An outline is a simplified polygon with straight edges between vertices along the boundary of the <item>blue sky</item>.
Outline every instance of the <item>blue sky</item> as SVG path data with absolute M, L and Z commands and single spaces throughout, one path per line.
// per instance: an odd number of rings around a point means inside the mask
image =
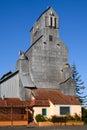
M 87 0 L 0 0 L 0 77 L 4 74 L 11 70 L 11 71 L 15 71 L 16 60 L 18 59 L 19 55 L 19 50 L 21 50 L 26 51 L 30 46 L 30 32 L 29 32 L 34 23 L 42 12 L 48 8 L 50 6 L 54 7 L 53 8 L 59 16 L 60 31 L 59 29 L 59 31 L 60 37 L 68 47 L 69 51 L 69 60 L 70 66 L 73 62 L 76 64 L 78 71 L 81 76 L 81 78 L 84 82 L 86 87 L 87 85 L 87 37 Z

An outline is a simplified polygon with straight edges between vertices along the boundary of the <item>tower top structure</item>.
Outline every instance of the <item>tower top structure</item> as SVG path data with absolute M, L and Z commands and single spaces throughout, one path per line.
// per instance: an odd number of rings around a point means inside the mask
M 33 44 L 40 36 L 46 34 L 44 33 L 49 31 L 52 32 L 52 31 L 55 32 L 55 36 L 59 36 L 58 27 L 59 25 L 58 24 L 59 18 L 55 11 L 54 11 L 52 7 L 50 7 L 42 13 L 36 21 L 34 25 L 33 26 L 30 31 L 31 33 L 31 44 Z

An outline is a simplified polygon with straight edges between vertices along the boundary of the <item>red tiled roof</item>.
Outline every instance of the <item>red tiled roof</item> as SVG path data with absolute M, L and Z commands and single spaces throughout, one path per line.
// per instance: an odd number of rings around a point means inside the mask
M 26 102 L 27 101 L 22 101 L 18 98 L 4 98 L 6 99 L 1 100 L 3 99 L 0 99 L 0 107 L 12 107 L 10 106 L 19 107 L 25 107 L 30 105 L 30 101 Z
M 55 89 L 56 90 L 52 89 L 50 90 L 48 89 L 36 89 L 31 91 L 33 92 L 35 96 L 34 96 L 36 100 L 40 100 L 38 99 L 43 100 L 50 100 L 53 104 L 64 105 L 81 105 L 81 103 L 77 100 L 75 96 L 67 96 L 60 92 L 59 90 Z
M 31 104 L 30 105 L 31 107 L 36 106 L 36 107 L 41 106 L 45 107 L 43 106 L 48 107 L 50 106 L 49 100 L 31 100 Z
M 53 104 L 60 105 L 81 105 L 81 103 L 77 100 L 75 96 L 67 96 L 62 93 L 58 90 L 54 89 L 56 90 L 52 89 L 50 90 L 48 89 L 36 89 L 32 90 L 32 92 L 35 98 L 34 100 L 29 100 L 23 101 L 18 98 L 6 98 L 2 100 L 0 97 L 0 107 L 12 107 L 10 106 L 17 107 L 27 107 L 25 106 L 31 107 L 36 106 L 34 107 L 43 106 L 50 106 L 49 102 L 50 100 Z
M 35 107 L 42 106 L 49 106 L 49 101 L 47 100 L 28 100 L 22 101 L 18 98 L 5 98 L 4 100 L 0 99 L 0 107 L 13 107 L 11 106 L 16 107 L 26 107 L 26 106 L 30 107 L 37 106 Z

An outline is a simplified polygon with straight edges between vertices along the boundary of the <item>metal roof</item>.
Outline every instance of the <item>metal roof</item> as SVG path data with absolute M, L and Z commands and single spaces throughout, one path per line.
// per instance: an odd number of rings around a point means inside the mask
M 30 76 L 28 75 L 21 75 L 20 77 L 24 88 L 25 87 L 31 87 L 29 88 L 35 87 L 34 83 L 32 81 Z

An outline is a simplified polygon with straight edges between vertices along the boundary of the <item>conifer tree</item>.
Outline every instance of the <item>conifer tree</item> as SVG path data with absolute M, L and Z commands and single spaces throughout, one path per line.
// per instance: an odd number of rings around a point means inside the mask
M 74 63 L 71 67 L 72 73 L 72 77 L 75 82 L 76 88 L 76 95 L 78 96 L 79 100 L 83 105 L 85 101 L 85 99 L 87 96 L 84 95 L 84 91 L 85 87 L 84 88 L 84 83 L 81 79 L 81 74 L 80 76 L 78 72 L 75 64 Z

